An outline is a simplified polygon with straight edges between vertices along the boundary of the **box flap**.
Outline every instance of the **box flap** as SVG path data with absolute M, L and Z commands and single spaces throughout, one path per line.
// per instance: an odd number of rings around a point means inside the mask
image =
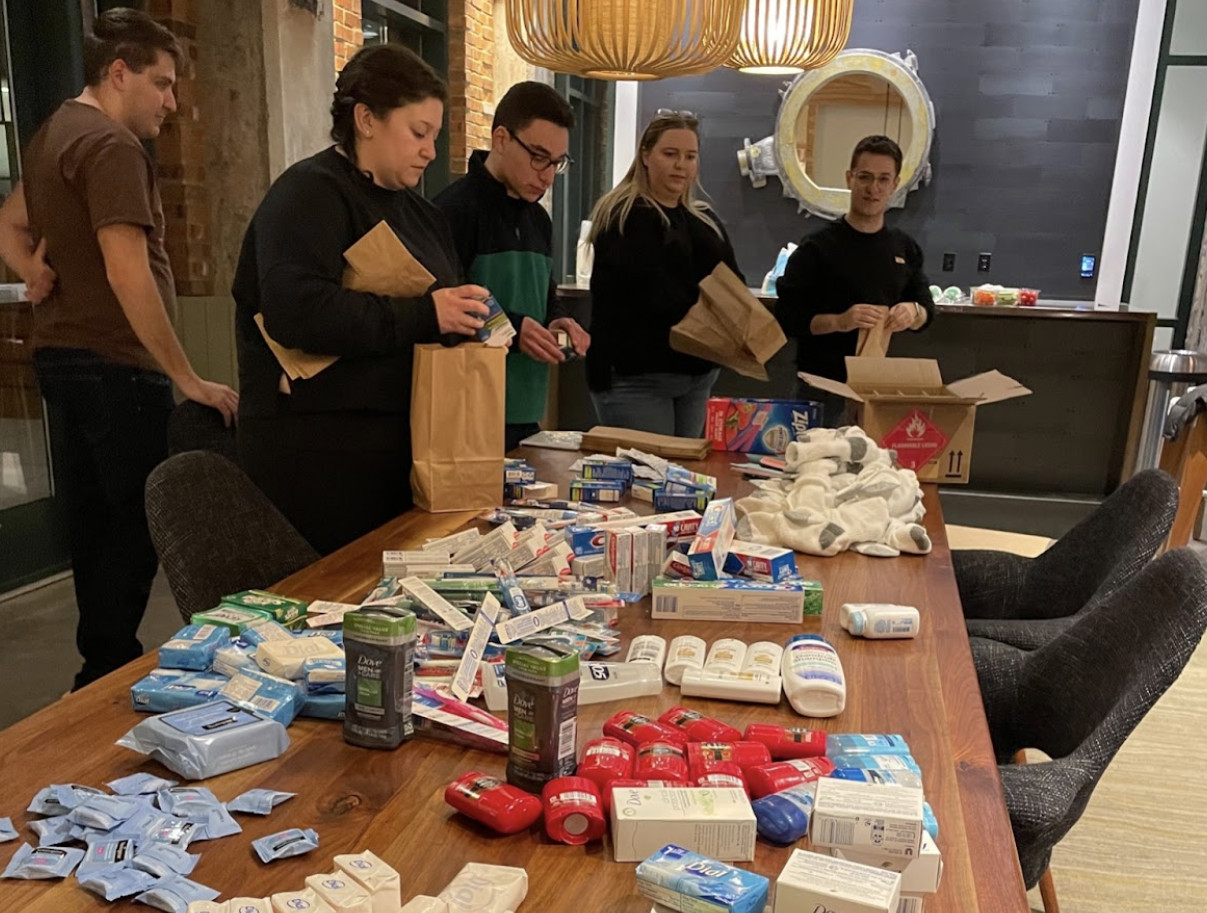
M 798 377 L 815 387 L 857 402 L 863 402 L 863 398 L 846 384 L 827 378 L 799 371 Z
M 993 370 L 950 383 L 947 388 L 958 396 L 976 399 L 979 403 L 983 404 L 1003 401 L 1009 399 L 1030 395 L 1032 391 L 1017 381 L 997 371 Z
M 862 386 L 880 386 L 895 385 L 929 388 L 942 388 L 943 384 L 937 360 L 931 359 L 865 357 L 846 356 L 848 383 L 856 389 Z

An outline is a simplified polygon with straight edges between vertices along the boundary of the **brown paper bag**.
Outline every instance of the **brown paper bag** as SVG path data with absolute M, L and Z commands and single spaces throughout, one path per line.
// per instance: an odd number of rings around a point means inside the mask
M 413 464 L 411 480 L 415 504 L 430 513 L 491 508 L 502 502 L 503 487 L 506 348 L 488 347 L 479 343 L 467 343 L 449 349 L 440 345 L 415 345 L 411 405 L 411 421 Z
M 863 357 L 886 357 L 890 341 L 893 334 L 887 330 L 887 313 L 874 328 L 868 329 L 861 328 L 858 333 L 855 356 Z
M 701 297 L 681 322 L 671 328 L 670 343 L 673 349 L 721 364 L 742 375 L 762 380 L 769 378 L 763 365 L 788 342 L 774 317 L 751 293 L 727 265 L 721 262 L 700 284 Z
M 347 264 L 342 277 L 342 286 L 350 290 L 405 298 L 422 296 L 430 288 L 436 279 L 410 252 L 384 220 L 378 223 L 343 253 Z M 254 319 L 261 333 L 289 380 L 309 379 L 339 360 L 337 356 L 312 355 L 299 349 L 288 349 L 272 339 L 266 330 L 261 314 L 255 314 Z

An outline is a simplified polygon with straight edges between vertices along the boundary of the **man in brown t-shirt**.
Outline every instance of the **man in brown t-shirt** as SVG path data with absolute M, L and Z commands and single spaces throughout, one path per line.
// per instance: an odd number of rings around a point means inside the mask
M 236 413 L 238 397 L 231 388 L 199 378 L 181 348 L 167 314 L 174 301 L 174 278 L 163 246 L 164 220 L 154 165 L 140 141 L 157 137 L 162 121 L 176 108 L 173 91 L 181 50 L 172 33 L 141 12 L 120 8 L 98 16 L 83 48 L 87 84 L 80 96 L 65 102 L 37 131 L 24 155 L 24 178 L 0 210 L 0 256 L 26 281 L 34 310 L 34 365 L 47 409 L 57 495 L 66 503 L 79 622 L 76 641 L 85 663 L 75 679 L 76 689 L 142 654 L 137 634 L 158 562 L 147 531 L 143 494 L 147 475 L 167 455 L 166 425 L 173 406 L 172 380 L 186 397 L 218 410 L 229 425 Z

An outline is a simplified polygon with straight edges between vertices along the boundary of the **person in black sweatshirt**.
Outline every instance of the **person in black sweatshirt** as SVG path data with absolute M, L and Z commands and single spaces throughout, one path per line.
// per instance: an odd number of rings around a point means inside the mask
M 339 74 L 332 106 L 334 146 L 291 166 L 273 183 L 246 232 L 233 284 L 241 396 L 238 418 L 239 458 L 244 469 L 315 549 L 326 555 L 411 507 L 410 409 L 413 345 L 471 337 L 484 323 L 486 288 L 461 284 L 461 267 L 443 214 L 413 191 L 432 159 L 448 90 L 433 70 L 408 49 L 391 44 L 361 49 Z M 398 298 L 343 289 L 344 252 L 383 220 L 436 281 L 416 298 Z M 283 347 L 339 359 L 309 379 L 288 380 L 253 319 L 260 314 L 266 334 Z
M 885 136 L 868 136 L 856 145 L 846 177 L 851 198 L 847 216 L 802 239 L 777 283 L 776 314 L 786 334 L 797 339 L 797 370 L 846 382 L 845 356 L 855 355 L 859 329 L 871 329 L 883 321 L 890 333 L 927 327 L 935 311 L 919 245 L 903 231 L 885 226 L 884 214 L 898 185 L 903 153 L 895 141 Z M 849 417 L 848 400 L 800 382 L 796 397 L 822 403 L 824 424 L 833 427 L 846 423 Z
M 587 381 L 600 422 L 605 425 L 696 438 L 703 433 L 708 399 L 720 370 L 714 363 L 672 350 L 669 332 L 699 299 L 699 283 L 722 261 L 741 277 L 729 238 L 718 216 L 695 197 L 698 190 L 698 121 L 690 112 L 660 112 L 644 129 L 634 161 L 622 181 L 595 205 L 590 238 L 593 242 L 591 347 L 587 355 Z

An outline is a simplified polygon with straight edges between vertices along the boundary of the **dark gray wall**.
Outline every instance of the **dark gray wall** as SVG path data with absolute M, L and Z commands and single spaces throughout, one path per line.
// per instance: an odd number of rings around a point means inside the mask
M 1138 0 L 855 0 L 850 46 L 900 52 L 911 48 L 919 57 L 919 73 L 935 104 L 937 125 L 932 155 L 935 174 L 932 184 L 911 194 L 906 208 L 889 214 L 890 222 L 912 234 L 923 247 L 931 280 L 945 286 L 991 281 L 1042 288 L 1043 296 L 1093 300 L 1095 281 L 1078 278 L 1080 254 L 1097 252 L 1101 246 L 1116 154 Z M 701 117 L 702 180 L 733 237 L 739 262 L 750 284 L 759 284 L 781 245 L 816 229 L 821 223 L 796 212 L 796 203 L 783 197 L 775 177 L 759 191 L 739 175 L 735 154 L 745 137 L 755 141 L 772 134 L 782 79 L 747 75 L 721 69 L 702 77 L 671 79 L 641 85 L 638 104 L 644 124 L 658 108 L 689 109 Z M 993 253 L 991 272 L 975 272 L 978 251 Z M 957 252 L 956 271 L 939 272 L 944 251 Z

